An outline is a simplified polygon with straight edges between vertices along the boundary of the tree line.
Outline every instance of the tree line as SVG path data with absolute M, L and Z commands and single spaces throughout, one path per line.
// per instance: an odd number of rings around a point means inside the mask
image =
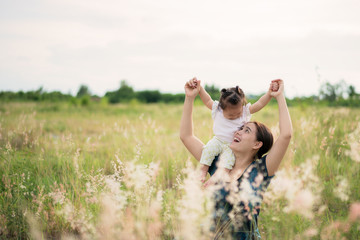
M 46 92 L 41 86 L 38 90 L 25 92 L 21 91 L 16 92 L 6 91 L 0 91 L 0 102 L 19 101 L 47 101 L 52 102 L 67 101 L 75 105 L 88 105 L 94 102 L 100 102 L 100 101 L 112 104 L 133 102 L 148 103 L 156 103 L 160 102 L 167 103 L 182 103 L 185 97 L 184 93 L 173 94 L 169 93 L 162 93 L 157 90 L 148 90 L 136 91 L 124 80 L 120 82 L 120 86 L 117 90 L 106 92 L 104 96 L 93 95 L 86 85 L 81 85 L 76 95 L 64 94 L 58 91 Z M 306 97 L 295 97 L 291 99 L 288 99 L 290 105 L 306 104 L 310 105 L 314 104 L 318 104 L 330 106 L 341 106 L 360 107 L 360 94 L 356 92 L 355 87 L 347 84 L 343 80 L 333 84 L 326 82 L 322 84 L 317 95 Z M 205 85 L 204 87 L 213 99 L 219 99 L 220 95 L 220 89 L 214 85 Z M 257 100 L 262 95 L 250 95 L 246 96 L 250 102 Z

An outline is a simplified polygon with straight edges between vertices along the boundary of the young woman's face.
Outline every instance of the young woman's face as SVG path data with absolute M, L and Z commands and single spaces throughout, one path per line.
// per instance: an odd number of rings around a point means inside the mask
M 242 106 L 239 102 L 237 105 L 233 105 L 229 104 L 223 111 L 223 113 L 224 117 L 230 120 L 233 120 L 239 118 L 242 114 L 243 107 Z
M 234 137 L 232 143 L 231 142 L 230 147 L 234 152 L 241 151 L 251 151 L 258 141 L 257 142 L 256 135 L 256 131 L 257 131 L 256 127 L 254 123 L 246 123 L 246 124 L 239 128 L 239 130 L 234 133 Z

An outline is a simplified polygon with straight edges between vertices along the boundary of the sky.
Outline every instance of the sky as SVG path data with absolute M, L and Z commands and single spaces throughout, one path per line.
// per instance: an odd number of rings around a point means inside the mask
M 215 84 L 218 88 L 240 86 L 246 94 L 258 94 L 266 91 L 271 80 L 279 78 L 284 80 L 286 97 L 317 95 L 322 82 L 336 83 L 342 80 L 354 86 L 356 91 L 360 93 L 360 2 L 356 0 L 258 0 L 254 1 L 232 0 L 215 1 L 211 0 L 117 0 L 48 0 L 13 0 L 9 1 L 1 0 L 0 5 L 0 91 L 24 91 L 35 90 L 42 86 L 45 91 L 60 91 L 67 93 L 76 94 L 81 84 L 87 85 L 92 93 L 101 96 L 108 91 L 113 91 L 119 88 L 121 80 L 124 80 L 137 91 L 148 89 L 169 93 L 182 93 L 185 82 L 194 76 L 201 80 L 203 84 Z

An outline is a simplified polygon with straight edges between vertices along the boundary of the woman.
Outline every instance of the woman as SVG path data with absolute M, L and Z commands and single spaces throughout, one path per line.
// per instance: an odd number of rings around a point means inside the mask
M 280 133 L 274 144 L 271 132 L 265 125 L 255 122 L 249 122 L 235 132 L 233 140 L 230 147 L 235 156 L 235 164 L 225 181 L 223 175 L 218 174 L 221 177 L 217 183 L 218 188 L 215 192 L 215 204 L 214 221 L 215 238 L 222 237 L 223 234 L 228 233 L 235 239 L 249 239 L 260 237 L 257 225 L 257 217 L 260 211 L 260 206 L 263 195 L 272 178 L 277 170 L 287 150 L 292 134 L 292 125 L 286 102 L 284 95 L 284 84 L 282 80 L 278 79 L 273 81 L 279 84 L 279 90 L 270 94 L 277 100 L 279 111 L 279 121 Z M 199 162 L 204 144 L 194 135 L 192 117 L 193 103 L 200 90 L 200 83 L 197 88 L 192 88 L 188 82 L 185 87 L 186 94 L 180 128 L 180 137 L 183 143 L 190 153 L 191 153 Z M 211 175 L 215 173 L 217 159 L 215 159 L 212 165 L 208 170 Z M 267 152 L 267 155 L 261 156 Z

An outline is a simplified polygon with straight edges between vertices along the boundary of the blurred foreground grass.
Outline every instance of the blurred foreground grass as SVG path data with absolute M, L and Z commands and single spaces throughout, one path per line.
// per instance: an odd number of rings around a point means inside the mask
M 207 194 L 192 177 L 197 164 L 179 140 L 179 125 L 183 106 L 159 104 L 149 105 L 136 104 L 109 106 L 95 105 L 81 108 L 59 103 L 7 103 L 0 106 L 0 238 L 73 239 L 208 239 L 210 235 L 205 227 L 211 213 L 211 205 Z M 360 109 L 303 107 L 291 107 L 290 111 L 294 129 L 294 136 L 280 170 L 270 185 L 263 203 L 259 221 L 262 239 L 360 239 L 358 215 L 360 198 L 360 140 Z M 204 143 L 212 137 L 212 122 L 209 110 L 200 105 L 194 108 L 195 133 Z M 263 122 L 277 134 L 278 111 L 276 106 L 269 106 L 253 116 L 253 119 Z

